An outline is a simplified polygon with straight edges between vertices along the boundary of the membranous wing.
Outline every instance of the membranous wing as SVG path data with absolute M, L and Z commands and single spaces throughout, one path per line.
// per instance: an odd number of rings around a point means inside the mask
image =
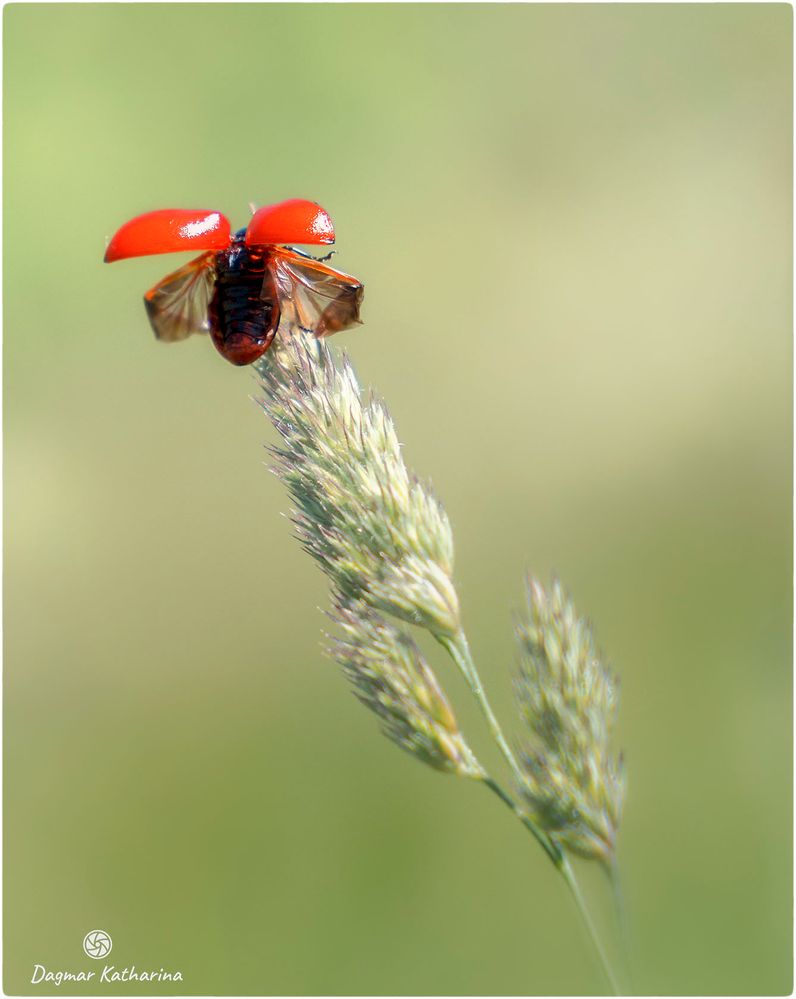
M 353 277 L 329 267 L 325 264 L 288 248 L 272 247 L 269 251 L 269 265 L 276 284 L 283 321 L 319 337 L 325 337 L 360 324 L 359 310 L 364 291 L 363 285 Z
M 216 276 L 215 261 L 216 253 L 211 251 L 203 254 L 166 277 L 145 294 L 144 301 L 148 317 L 157 338 L 164 341 L 176 341 L 185 339 L 193 333 L 205 333 L 209 331 L 208 308 L 212 295 Z

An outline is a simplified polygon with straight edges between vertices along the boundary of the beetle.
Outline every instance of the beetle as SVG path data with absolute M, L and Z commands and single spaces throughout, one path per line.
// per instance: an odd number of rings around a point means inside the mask
M 254 210 L 249 225 L 232 234 L 229 220 L 217 211 L 166 209 L 147 212 L 128 221 L 109 240 L 104 259 L 107 263 L 126 258 L 197 249 L 203 253 L 157 283 L 143 296 L 148 318 L 158 340 L 179 341 L 195 333 L 209 333 L 219 353 L 234 365 L 249 365 L 268 351 L 281 322 L 321 338 L 360 324 L 359 310 L 365 288 L 357 279 L 327 265 L 330 256 L 315 258 L 289 244 L 316 245 L 334 243 L 335 235 L 331 218 L 318 204 L 302 199 L 291 199 Z

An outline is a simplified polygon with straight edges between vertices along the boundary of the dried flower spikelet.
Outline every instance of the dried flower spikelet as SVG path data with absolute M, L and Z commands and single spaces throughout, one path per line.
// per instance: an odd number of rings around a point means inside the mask
M 459 731 L 453 712 L 434 675 L 416 645 L 407 633 L 397 628 L 362 602 L 337 603 L 332 619 L 338 625 L 339 633 L 333 637 L 328 653 L 338 663 L 355 688 L 357 698 L 379 716 L 383 732 L 395 743 L 439 771 L 481 779 L 484 773 Z
M 449 520 L 435 496 L 406 469 L 392 420 L 382 402 L 374 396 L 364 397 L 348 359 L 336 360 L 324 343 L 299 334 L 284 337 L 257 365 L 265 393 L 261 403 L 281 436 L 282 446 L 273 450 L 277 460 L 275 471 L 285 481 L 295 505 L 293 517 L 301 542 L 332 581 L 334 591 L 347 600 L 363 600 L 373 608 L 421 626 L 443 639 L 459 630 L 459 601 L 452 581 L 453 543 Z
M 578 617 L 573 604 L 556 579 L 548 592 L 536 580 L 528 579 L 528 612 L 516 627 L 521 663 L 516 691 L 520 712 L 530 733 L 527 741 L 522 747 L 521 764 L 525 780 L 518 789 L 538 824 L 564 847 L 581 856 L 609 863 L 613 857 L 624 793 L 624 774 L 621 756 L 612 756 L 611 738 L 618 701 L 617 681 L 602 660 L 587 620 Z

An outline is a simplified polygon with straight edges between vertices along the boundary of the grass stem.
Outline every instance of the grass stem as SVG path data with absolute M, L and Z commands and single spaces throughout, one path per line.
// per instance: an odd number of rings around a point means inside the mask
M 600 964 L 614 995 L 620 995 L 621 991 L 617 979 L 595 926 L 574 872 L 566 857 L 557 845 L 540 832 L 527 814 L 491 776 L 487 775 L 481 780 L 515 815 L 545 849 L 552 862 L 564 879 L 575 901 L 577 909 L 598 956 Z
M 454 638 L 440 640 L 463 674 L 485 717 L 490 731 L 510 768 L 514 779 L 521 783 L 523 779 L 522 772 L 488 700 L 475 664 L 464 632 L 460 631 Z M 540 828 L 536 824 L 528 814 L 520 809 L 514 801 L 489 777 L 486 784 L 508 804 L 545 850 L 552 861 L 558 866 L 563 855 L 559 846 Z
M 559 868 L 570 890 L 582 919 L 597 953 L 604 972 L 614 995 L 621 995 L 621 990 L 617 979 L 595 926 L 574 872 L 567 858 L 565 856 Z
M 562 850 L 545 834 L 540 830 L 532 820 L 494 779 L 487 774 L 482 780 L 485 785 L 499 797 L 530 832 L 545 851 L 554 865 L 559 868 L 563 857 Z
M 620 995 L 621 990 L 586 903 L 573 869 L 560 847 L 535 824 L 532 819 L 512 798 L 495 779 L 487 774 L 481 780 L 514 814 L 543 848 L 552 862 L 564 879 L 574 899 L 581 918 L 594 947 L 613 994 Z M 468 681 L 487 719 L 491 731 L 514 771 L 519 772 L 516 762 L 484 693 L 465 638 L 462 635 L 463 649 L 452 642 L 447 647 Z
M 615 910 L 621 952 L 623 977 L 632 990 L 633 975 L 631 965 L 631 954 L 629 938 L 629 928 L 627 914 L 627 909 L 618 866 L 616 858 L 612 857 L 610 862 L 604 865 L 610 884 Z
M 511 769 L 515 779 L 522 781 L 522 773 L 488 700 L 470 651 L 466 636 L 462 630 L 453 637 L 440 639 L 464 676 L 484 715 L 491 733 Z

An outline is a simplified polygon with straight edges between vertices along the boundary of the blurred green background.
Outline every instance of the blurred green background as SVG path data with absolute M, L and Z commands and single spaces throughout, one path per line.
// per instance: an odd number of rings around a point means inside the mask
M 104 240 L 127 218 L 154 207 L 210 207 L 244 225 L 248 205 L 306 196 L 326 205 L 338 227 L 338 265 L 366 282 L 365 326 L 336 340 L 389 402 L 413 468 L 433 481 L 455 524 L 458 580 L 470 639 L 500 715 L 513 728 L 511 608 L 520 603 L 523 571 L 560 573 L 624 681 L 619 739 L 626 751 L 630 785 L 620 843 L 636 991 L 656 993 L 788 993 L 791 988 L 791 7 L 784 5 L 576 6 L 11 5 L 5 8 L 5 989 L 14 994 L 56 991 L 30 982 L 33 968 L 99 970 L 81 951 L 82 935 L 99 926 L 114 937 L 113 964 L 182 970 L 183 985 L 61 986 L 60 993 L 589 993 L 605 987 L 570 900 L 540 850 L 490 795 L 425 769 L 386 742 L 319 649 L 325 583 L 291 536 L 282 486 L 262 467 L 272 432 L 255 406 L 252 373 L 225 364 L 202 337 L 173 347 L 153 341 L 140 295 L 185 258 L 173 255 L 103 266 Z M 461 682 L 439 656 L 435 660 L 476 749 L 495 758 Z M 579 865 L 609 934 L 610 909 L 600 873 Z

